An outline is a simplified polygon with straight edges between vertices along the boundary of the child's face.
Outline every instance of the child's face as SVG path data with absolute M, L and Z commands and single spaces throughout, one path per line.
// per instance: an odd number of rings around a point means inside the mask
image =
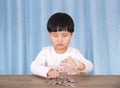
M 52 43 L 56 52 L 61 54 L 65 52 L 66 51 L 72 36 L 72 33 L 71 33 L 67 31 L 59 31 L 55 32 L 50 32 L 49 35 Z

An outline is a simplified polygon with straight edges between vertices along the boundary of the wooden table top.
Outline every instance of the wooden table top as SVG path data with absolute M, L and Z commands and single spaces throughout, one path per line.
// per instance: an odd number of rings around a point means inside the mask
M 71 88 L 69 87 L 63 86 L 49 85 L 45 83 L 45 80 L 48 80 L 45 78 L 33 75 L 0 75 L 0 88 Z M 120 75 L 83 75 L 79 76 L 72 76 L 76 81 L 76 88 L 120 88 Z

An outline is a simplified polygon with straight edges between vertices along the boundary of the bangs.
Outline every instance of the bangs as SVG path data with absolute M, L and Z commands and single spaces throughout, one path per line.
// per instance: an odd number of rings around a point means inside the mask
M 57 26 L 53 28 L 52 27 L 51 32 L 53 32 L 64 31 L 68 31 L 68 27 L 61 26 Z

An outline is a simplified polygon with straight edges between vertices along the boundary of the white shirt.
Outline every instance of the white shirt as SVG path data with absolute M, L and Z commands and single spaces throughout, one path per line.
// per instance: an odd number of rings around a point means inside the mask
M 52 68 L 57 68 L 60 64 L 62 60 L 67 58 L 71 56 L 73 58 L 74 58 L 79 61 L 85 64 L 85 68 L 86 69 L 82 70 L 82 72 L 87 73 L 91 72 L 93 68 L 93 64 L 91 63 L 92 62 L 84 58 L 82 54 L 76 49 L 71 47 L 68 47 L 67 51 L 63 54 L 57 54 L 54 49 L 53 46 L 47 46 L 49 47 L 44 47 L 41 52 L 37 55 L 36 59 L 32 62 L 31 66 L 31 70 L 33 73 L 33 74 L 45 77 L 47 77 L 47 72 Z

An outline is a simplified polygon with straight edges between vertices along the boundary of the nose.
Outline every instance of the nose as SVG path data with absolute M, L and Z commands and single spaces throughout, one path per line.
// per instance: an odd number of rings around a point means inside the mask
M 63 40 L 63 39 L 60 35 L 58 38 L 58 42 L 62 42 Z

